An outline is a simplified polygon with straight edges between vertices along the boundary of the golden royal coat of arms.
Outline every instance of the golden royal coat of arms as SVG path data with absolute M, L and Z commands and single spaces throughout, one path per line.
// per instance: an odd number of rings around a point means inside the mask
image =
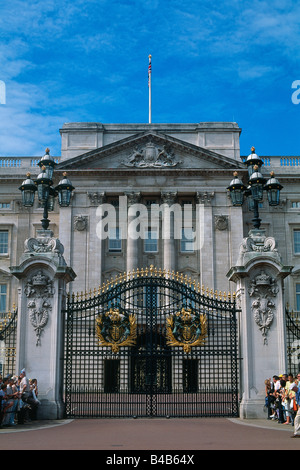
M 192 347 L 201 346 L 205 343 L 208 334 L 207 319 L 206 315 L 203 314 L 197 315 L 193 312 L 191 308 L 183 308 L 174 315 L 170 315 L 167 319 L 167 329 L 166 333 L 167 337 L 167 345 L 172 346 L 177 346 L 182 347 L 185 353 L 189 353 Z
M 96 332 L 100 346 L 111 346 L 112 352 L 117 353 L 121 346 L 132 346 L 136 344 L 137 332 L 136 315 L 128 314 L 120 311 L 119 308 L 110 308 L 109 312 L 99 315 L 96 319 Z

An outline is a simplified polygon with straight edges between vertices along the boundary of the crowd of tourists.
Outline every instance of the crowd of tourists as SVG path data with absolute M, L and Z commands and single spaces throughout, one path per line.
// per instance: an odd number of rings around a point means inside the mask
M 267 417 L 271 420 L 275 420 L 280 424 L 294 426 L 294 433 L 292 437 L 300 437 L 300 371 L 295 377 L 291 374 L 274 375 L 271 379 L 265 379 L 265 406 L 267 410 Z
M 27 378 L 25 369 L 22 369 L 19 376 L 8 375 L 4 377 L 0 376 L 0 426 L 3 427 L 14 426 L 18 424 L 24 424 L 36 419 L 37 409 L 40 403 L 38 399 L 38 393 L 37 380 Z

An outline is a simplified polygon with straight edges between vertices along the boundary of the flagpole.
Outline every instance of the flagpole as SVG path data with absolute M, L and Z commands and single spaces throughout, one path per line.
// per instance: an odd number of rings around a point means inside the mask
M 148 78 L 149 96 L 149 123 L 153 122 L 152 121 L 151 110 L 151 74 L 152 70 L 151 61 L 151 55 L 149 55 L 149 59 L 148 74 Z

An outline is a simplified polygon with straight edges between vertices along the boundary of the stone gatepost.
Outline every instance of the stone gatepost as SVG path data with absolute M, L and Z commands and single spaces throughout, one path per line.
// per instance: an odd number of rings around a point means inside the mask
M 19 279 L 18 300 L 18 325 L 16 355 L 16 373 L 19 374 L 22 367 L 26 369 L 27 378 L 36 378 L 38 382 L 40 406 L 38 412 L 38 419 L 59 419 L 63 417 L 64 413 L 62 396 L 63 390 L 63 368 L 64 320 L 62 312 L 66 297 L 66 284 L 73 280 L 76 276 L 72 269 L 66 265 L 63 255 L 63 246 L 57 238 L 53 238 L 53 233 L 49 230 L 39 230 L 36 238 L 30 238 L 25 241 L 25 250 L 20 260 L 20 264 L 10 268 L 12 274 Z
M 236 266 L 232 267 L 227 276 L 229 280 L 236 283 L 237 308 L 240 309 L 239 316 L 239 342 L 241 362 L 240 369 L 240 418 L 255 418 L 266 417 L 263 410 L 265 395 L 264 379 L 287 372 L 285 321 L 284 278 L 291 273 L 292 267 L 282 265 L 281 257 L 277 250 L 274 238 L 265 236 L 265 230 L 250 230 L 248 237 L 243 240 L 240 249 L 239 257 Z

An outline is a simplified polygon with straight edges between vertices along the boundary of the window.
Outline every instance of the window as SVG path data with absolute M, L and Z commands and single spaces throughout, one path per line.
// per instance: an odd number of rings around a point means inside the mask
M 300 230 L 294 230 L 294 253 L 299 254 L 300 254 Z
M 7 290 L 7 286 L 4 284 L 0 284 L 0 312 L 6 312 L 6 308 Z
M 0 203 L 0 209 L 10 208 L 10 203 Z
M 158 243 L 157 238 L 158 240 L 157 232 L 158 231 L 150 228 L 147 228 L 149 229 L 145 231 L 144 247 L 144 251 L 147 252 L 157 252 L 158 250 Z
M 181 252 L 193 252 L 194 250 L 194 236 L 193 229 L 191 228 L 182 228 L 181 248 Z
M 8 252 L 8 231 L 0 231 L 0 254 L 7 254 Z
M 109 252 L 121 252 L 122 248 L 121 231 L 121 230 L 118 226 L 117 228 L 111 229 L 109 231 L 108 248 Z
M 300 285 L 298 282 L 296 285 L 296 310 L 299 311 L 300 311 Z
M 291 207 L 294 208 L 300 208 L 300 201 L 293 201 Z

